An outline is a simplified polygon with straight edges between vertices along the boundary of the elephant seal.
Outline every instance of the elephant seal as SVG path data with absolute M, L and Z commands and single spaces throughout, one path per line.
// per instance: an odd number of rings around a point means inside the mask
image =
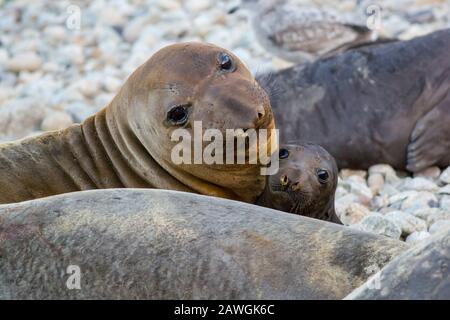
M 274 175 L 268 176 L 265 190 L 256 202 L 259 205 L 278 210 L 306 216 L 318 219 L 342 224 L 336 213 L 334 207 L 335 193 L 337 187 L 338 171 L 336 163 L 333 157 L 324 149 L 319 145 L 307 143 L 295 144 L 280 145 L 279 156 L 279 171 Z
M 108 106 L 82 123 L 60 131 L 46 133 L 36 137 L 0 145 L 0 203 L 16 202 L 75 191 L 100 188 L 159 188 L 191 192 L 239 200 L 254 203 L 265 187 L 266 177 L 259 173 L 262 166 L 259 160 L 256 164 L 174 164 L 171 158 L 171 151 L 178 142 L 171 141 L 171 134 L 181 127 L 194 135 L 195 123 L 199 121 L 204 129 L 216 129 L 225 136 L 227 129 L 253 130 L 274 129 L 274 121 L 268 96 L 241 61 L 230 52 L 213 45 L 197 43 L 181 43 L 161 49 L 131 75 Z M 272 153 L 273 134 L 268 130 L 266 141 L 259 141 L 257 148 L 267 145 L 268 153 Z
M 285 213 L 241 202 L 189 193 L 154 189 L 112 189 L 84 191 L 0 206 L 0 299 L 341 299 L 365 282 L 374 266 L 381 268 L 409 247 L 405 243 L 327 222 Z
M 280 141 L 301 139 L 321 145 L 335 157 L 339 167 L 365 169 L 376 163 L 387 163 L 398 169 L 416 172 L 428 167 L 436 165 L 442 167 L 450 166 L 450 81 L 450 28 L 408 41 L 398 41 L 354 50 L 326 59 L 322 59 L 312 64 L 295 66 L 272 74 L 260 75 L 257 79 L 269 94 L 273 111 L 280 131 Z
M 442 231 L 410 249 L 396 258 L 384 267 L 381 271 L 359 288 L 355 290 L 345 298 L 349 300 L 353 299 L 357 300 L 364 299 L 401 300 L 399 299 L 414 300 L 437 299 L 450 300 L 450 228 Z

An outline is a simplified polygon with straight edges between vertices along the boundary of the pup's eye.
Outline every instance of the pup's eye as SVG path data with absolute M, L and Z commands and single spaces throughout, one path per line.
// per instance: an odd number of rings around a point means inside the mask
M 234 64 L 232 59 L 228 54 L 224 53 L 220 53 L 218 56 L 218 60 L 220 69 L 223 71 L 228 71 L 230 72 L 234 70 Z
M 190 106 L 186 105 L 181 105 L 173 107 L 168 111 L 167 116 L 167 120 L 170 124 L 175 125 L 182 125 L 186 123 L 188 119 L 189 112 L 188 107 Z
M 288 158 L 289 154 L 289 151 L 286 149 L 280 149 L 279 152 L 279 159 L 284 159 Z
M 325 184 L 327 182 L 329 178 L 329 173 L 325 170 L 321 169 L 317 171 L 317 175 L 318 179 L 321 184 Z

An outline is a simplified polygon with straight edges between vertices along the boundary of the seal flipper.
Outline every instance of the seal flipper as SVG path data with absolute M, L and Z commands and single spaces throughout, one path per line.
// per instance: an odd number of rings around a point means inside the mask
M 450 93 L 446 98 L 437 105 L 417 122 L 411 135 L 409 144 L 407 148 L 407 171 L 416 172 L 434 165 L 445 166 L 450 165 Z

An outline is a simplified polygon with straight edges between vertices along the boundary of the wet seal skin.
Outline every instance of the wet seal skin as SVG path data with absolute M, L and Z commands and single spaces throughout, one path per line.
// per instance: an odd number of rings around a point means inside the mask
M 301 144 L 292 144 L 280 145 L 279 156 L 279 169 L 277 174 L 268 176 L 265 190 L 258 200 L 256 204 L 278 210 L 336 223 L 342 224 L 335 212 L 334 203 L 338 177 L 338 169 L 335 160 L 325 149 L 318 145 L 309 143 L 303 143 Z
M 256 78 L 269 94 L 272 107 L 280 133 L 280 141 L 300 140 L 313 142 L 322 146 L 335 157 L 339 168 L 366 169 L 376 163 L 387 163 L 398 169 L 416 172 L 434 165 L 445 167 L 450 166 L 450 28 L 408 41 L 399 41 L 376 45 L 346 52 L 334 57 L 319 60 L 311 64 L 300 65 L 271 74 L 262 75 Z
M 157 52 L 131 75 L 108 106 L 80 124 L 74 125 L 64 130 L 46 133 L 39 136 L 0 145 L 0 203 L 11 203 L 75 191 L 102 188 L 158 188 L 191 192 L 239 200 L 254 203 L 265 187 L 266 177 L 260 174 L 262 164 L 187 164 L 175 165 L 171 160 L 171 150 L 178 142 L 171 141 L 171 133 L 181 127 L 191 133 L 194 121 L 201 121 L 204 129 L 217 129 L 225 136 L 226 129 L 274 129 L 274 121 L 268 96 L 241 61 L 232 53 L 213 45 L 197 43 L 183 43 L 166 47 Z M 271 154 L 271 130 L 268 130 L 267 149 Z
M 0 206 L 0 237 L 1 241 L 0 278 L 0 299 L 341 299 L 360 286 L 372 275 L 371 270 L 381 268 L 408 248 L 406 243 L 331 223 L 278 211 L 241 202 L 189 193 L 156 189 L 111 189 L 78 192 Z M 76 285 L 77 269 L 80 276 L 79 289 L 68 289 Z

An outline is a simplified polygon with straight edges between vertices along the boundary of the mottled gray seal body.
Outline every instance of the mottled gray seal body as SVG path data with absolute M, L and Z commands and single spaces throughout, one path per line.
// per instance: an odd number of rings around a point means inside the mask
M 410 249 L 396 258 L 388 264 L 376 275 L 369 281 L 346 297 L 346 299 L 390 299 L 394 300 L 405 299 L 407 300 L 440 299 L 450 300 L 450 229 L 442 231 Z
M 407 169 L 414 172 L 433 165 L 445 167 L 450 164 L 450 30 L 444 30 L 408 41 L 400 41 L 354 50 L 326 59 L 322 59 L 312 64 L 297 66 L 269 75 L 262 75 L 258 79 L 271 97 L 271 103 L 280 133 L 280 141 L 299 140 L 320 144 L 335 157 L 339 167 L 345 167 L 365 169 L 376 163 L 387 163 L 399 169 Z
M 116 189 L 78 192 L 14 204 L 0 206 L 0 299 L 248 299 L 341 299 L 365 282 L 374 266 L 382 267 L 408 247 L 404 243 L 329 223 L 230 200 L 166 190 Z M 74 272 L 78 266 L 81 275 L 80 289 L 69 290 Z

